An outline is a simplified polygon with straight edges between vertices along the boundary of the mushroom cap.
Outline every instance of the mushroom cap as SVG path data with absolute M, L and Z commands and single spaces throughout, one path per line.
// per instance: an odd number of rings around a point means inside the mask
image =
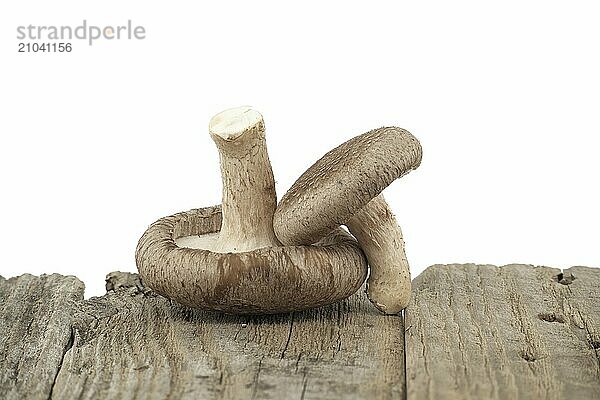
M 315 243 L 336 228 L 348 222 L 352 216 L 394 181 L 419 166 L 423 154 L 419 141 L 409 132 L 399 127 L 383 127 L 358 136 L 351 139 L 327 153 L 302 174 L 283 197 L 278 205 L 274 217 L 274 229 L 277 237 L 285 245 L 294 245 Z
M 357 291 L 366 279 L 367 271 L 367 262 L 355 239 L 340 228 L 312 246 L 298 246 L 268 247 L 241 253 L 218 253 L 207 250 L 178 247 L 175 243 L 177 237 L 218 232 L 221 225 L 221 208 L 217 206 L 183 212 L 159 219 L 149 227 L 140 239 L 136 251 L 136 263 L 143 282 L 157 293 L 190 307 L 220 311 L 236 314 L 281 313 L 322 306 L 348 297 Z

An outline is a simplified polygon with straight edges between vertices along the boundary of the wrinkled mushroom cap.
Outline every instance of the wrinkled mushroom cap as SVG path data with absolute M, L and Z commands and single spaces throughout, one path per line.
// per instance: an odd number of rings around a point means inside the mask
M 383 127 L 366 133 L 353 138 L 327 153 L 300 176 L 280 201 L 274 216 L 274 229 L 279 240 L 285 245 L 293 245 L 314 243 L 336 228 L 347 223 L 349 219 L 395 180 L 419 166 L 423 153 L 419 142 L 410 132 L 396 127 Z
M 270 247 L 239 253 L 218 253 L 207 250 L 178 247 L 174 240 L 178 237 L 218 232 L 221 225 L 221 207 L 209 207 L 180 213 L 160 219 L 150 226 L 140 239 L 136 251 L 136 263 L 144 284 L 160 294 L 190 307 L 222 311 L 235 314 L 276 313 L 295 311 L 325 305 L 350 296 L 358 290 L 366 278 L 367 270 L 366 260 L 355 239 L 341 229 L 336 230 L 312 246 L 296 246 Z

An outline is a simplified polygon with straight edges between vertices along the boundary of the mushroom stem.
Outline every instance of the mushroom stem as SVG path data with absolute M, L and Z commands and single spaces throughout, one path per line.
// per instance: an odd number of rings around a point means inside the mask
M 356 237 L 367 258 L 370 268 L 370 273 L 367 283 L 367 294 L 371 302 L 381 311 L 387 314 L 396 314 L 406 307 L 409 303 L 411 291 L 411 281 L 408 261 L 407 261 L 402 233 L 391 210 L 382 195 L 380 194 L 354 215 L 352 219 L 346 224 L 351 233 Z
M 265 141 L 265 126 L 261 114 L 247 107 L 241 107 L 221 112 L 211 119 L 209 126 L 210 134 L 219 151 L 222 180 L 222 224 L 214 251 L 225 252 L 243 252 L 265 247 L 280 246 L 280 242 L 276 239 L 273 229 L 273 217 L 276 207 L 276 196 L 274 179 Z

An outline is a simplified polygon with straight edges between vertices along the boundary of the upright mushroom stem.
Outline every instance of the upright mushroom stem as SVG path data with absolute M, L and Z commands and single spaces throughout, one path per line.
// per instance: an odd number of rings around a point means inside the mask
M 406 307 L 409 303 L 411 291 L 411 281 L 409 267 L 405 252 L 404 242 L 402 238 L 402 233 L 393 214 L 382 195 L 380 194 L 369 202 L 346 224 L 351 233 L 356 237 L 367 258 L 370 268 L 370 273 L 367 283 L 367 294 L 371 302 L 381 311 L 387 314 L 396 314 Z
M 222 180 L 222 225 L 215 248 L 220 252 L 243 252 L 265 247 L 280 246 L 280 242 L 276 239 L 273 229 L 273 216 L 277 204 L 274 179 L 265 141 L 265 126 L 261 114 L 247 107 L 240 107 L 221 112 L 211 119 L 209 126 L 210 134 L 219 151 Z

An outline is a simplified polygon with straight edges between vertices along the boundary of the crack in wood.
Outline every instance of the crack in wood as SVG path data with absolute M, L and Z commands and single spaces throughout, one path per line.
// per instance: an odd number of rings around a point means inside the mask
M 52 381 L 48 398 L 48 400 L 52 400 L 55 386 L 59 375 L 63 367 L 65 357 L 72 348 L 74 344 L 75 338 L 74 328 L 71 326 L 71 332 L 68 341 L 63 350 L 61 358 L 57 368 L 56 373 Z
M 285 345 L 281 353 L 281 357 L 279 358 L 283 359 L 290 343 L 291 337 L 292 337 L 294 322 L 294 314 L 293 311 L 290 315 L 290 319 L 288 335 L 286 341 Z

